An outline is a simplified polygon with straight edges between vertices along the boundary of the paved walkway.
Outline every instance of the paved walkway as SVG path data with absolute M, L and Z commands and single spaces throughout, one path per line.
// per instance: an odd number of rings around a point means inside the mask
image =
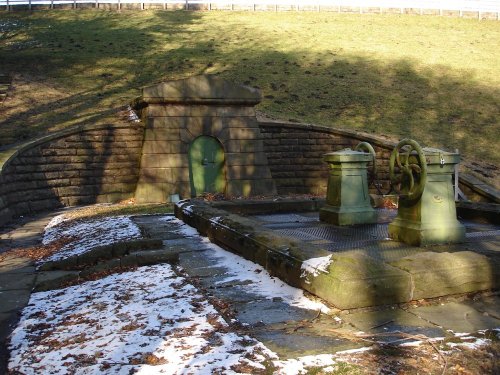
M 32 260 L 25 258 L 14 256 L 8 256 L 0 261 L 0 369 L 0 373 L 6 372 L 8 353 L 6 347 L 6 340 L 18 321 L 20 312 L 27 305 L 36 277 L 35 268 Z M 47 213 L 29 217 L 23 217 L 12 223 L 0 228 L 0 256 L 4 253 L 10 250 L 20 248 L 27 248 L 35 246 L 41 242 L 41 236 L 44 228 L 47 224 L 57 213 Z
M 268 299 L 241 287 L 250 283 L 246 280 L 236 280 L 219 284 L 230 270 L 220 264 L 215 250 L 200 238 L 185 236 L 179 232 L 179 225 L 160 220 L 158 216 L 138 216 L 133 219 L 150 238 L 163 240 L 163 249 L 179 254 L 179 263 L 200 289 L 220 303 L 230 308 L 236 318 L 248 332 L 284 358 L 331 352 L 367 345 L 354 339 L 353 334 L 359 331 L 376 335 L 377 340 L 389 342 L 402 339 L 390 333 L 397 331 L 412 335 L 423 334 L 428 337 L 440 337 L 449 336 L 451 332 L 469 332 L 500 327 L 500 298 L 498 294 L 483 295 L 477 300 L 458 298 L 417 305 L 405 305 L 373 310 L 337 311 L 337 319 L 329 315 L 321 315 L 315 312 L 288 305 L 280 298 Z M 0 374 L 6 369 L 7 353 L 5 343 L 19 316 L 19 312 L 27 304 L 32 289 L 36 282 L 36 274 L 32 262 L 28 259 L 8 257 L 0 263 L 0 338 L 1 342 L 0 357 Z M 0 231 L 0 253 L 18 247 L 28 247 L 38 244 L 44 226 L 56 213 L 27 218 Z

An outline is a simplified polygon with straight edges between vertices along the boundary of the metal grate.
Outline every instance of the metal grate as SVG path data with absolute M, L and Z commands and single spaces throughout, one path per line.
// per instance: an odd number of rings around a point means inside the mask
M 343 227 L 328 225 L 323 225 L 306 228 L 301 228 L 301 231 L 315 236 L 324 239 L 337 242 L 341 242 L 345 241 L 349 242 L 356 241 L 366 241 L 383 240 L 388 237 L 387 228 L 387 224 L 373 224 L 371 225 L 364 225 L 348 227 Z
M 257 220 L 266 222 L 271 223 L 301 223 L 314 222 L 318 222 L 319 220 L 317 216 L 308 216 L 297 214 L 272 214 L 270 215 L 258 215 L 252 216 Z
M 469 239 L 483 238 L 494 237 L 500 237 L 500 230 L 493 230 L 491 231 L 479 231 L 466 233 L 466 238 Z
M 288 236 L 305 241 L 314 241 L 323 240 L 323 238 L 307 233 L 302 230 L 292 229 L 281 229 L 276 231 L 278 233 L 285 236 Z

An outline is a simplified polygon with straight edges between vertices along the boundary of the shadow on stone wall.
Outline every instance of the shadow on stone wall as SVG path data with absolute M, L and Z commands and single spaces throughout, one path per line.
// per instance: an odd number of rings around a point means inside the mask
M 143 134 L 143 127 L 137 124 L 124 127 L 96 126 L 63 133 L 39 140 L 27 145 L 16 153 L 2 166 L 0 176 L 1 183 L 0 192 L 0 223 L 5 223 L 14 217 L 65 206 L 121 201 L 133 197 L 139 173 L 139 165 Z

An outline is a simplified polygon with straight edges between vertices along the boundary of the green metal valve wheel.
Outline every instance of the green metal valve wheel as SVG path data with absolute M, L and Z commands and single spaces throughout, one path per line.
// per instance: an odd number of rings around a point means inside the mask
M 421 147 L 416 141 L 409 139 L 402 139 L 392 152 L 389 161 L 389 173 L 391 185 L 395 192 L 399 194 L 401 199 L 411 202 L 415 202 L 421 197 L 424 190 L 427 178 L 427 165 L 425 156 Z

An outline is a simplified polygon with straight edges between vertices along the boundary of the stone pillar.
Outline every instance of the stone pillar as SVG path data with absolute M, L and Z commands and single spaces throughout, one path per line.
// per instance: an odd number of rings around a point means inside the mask
M 430 148 L 423 148 L 427 166 L 427 176 L 424 189 L 420 199 L 413 201 L 400 197 L 397 217 L 388 226 L 389 235 L 392 239 L 417 246 L 463 242 L 465 238 L 465 228 L 457 219 L 452 181 L 455 165 L 459 163 L 460 157 L 458 153 L 452 153 Z
M 255 114 L 254 106 L 260 102 L 261 96 L 257 89 L 235 85 L 215 76 L 198 76 L 180 80 L 163 82 L 143 89 L 142 96 L 134 102 L 134 108 L 140 112 L 140 117 L 145 123 L 145 137 L 142 154 L 140 175 L 135 197 L 139 203 L 152 202 L 168 202 L 170 195 L 178 194 L 183 198 L 191 197 L 188 151 L 191 144 L 198 136 L 208 136 L 216 138 L 224 149 L 226 182 L 225 193 L 230 196 L 276 195 L 276 188 L 269 169 L 262 138 Z
M 341 151 L 329 153 L 324 156 L 324 161 L 328 163 L 329 167 L 329 176 L 328 180 L 326 206 L 320 210 L 320 220 L 336 225 L 345 225 L 377 223 L 377 214 L 370 204 L 370 198 L 368 190 L 367 173 L 367 165 L 372 159 L 371 154 L 347 149 Z

